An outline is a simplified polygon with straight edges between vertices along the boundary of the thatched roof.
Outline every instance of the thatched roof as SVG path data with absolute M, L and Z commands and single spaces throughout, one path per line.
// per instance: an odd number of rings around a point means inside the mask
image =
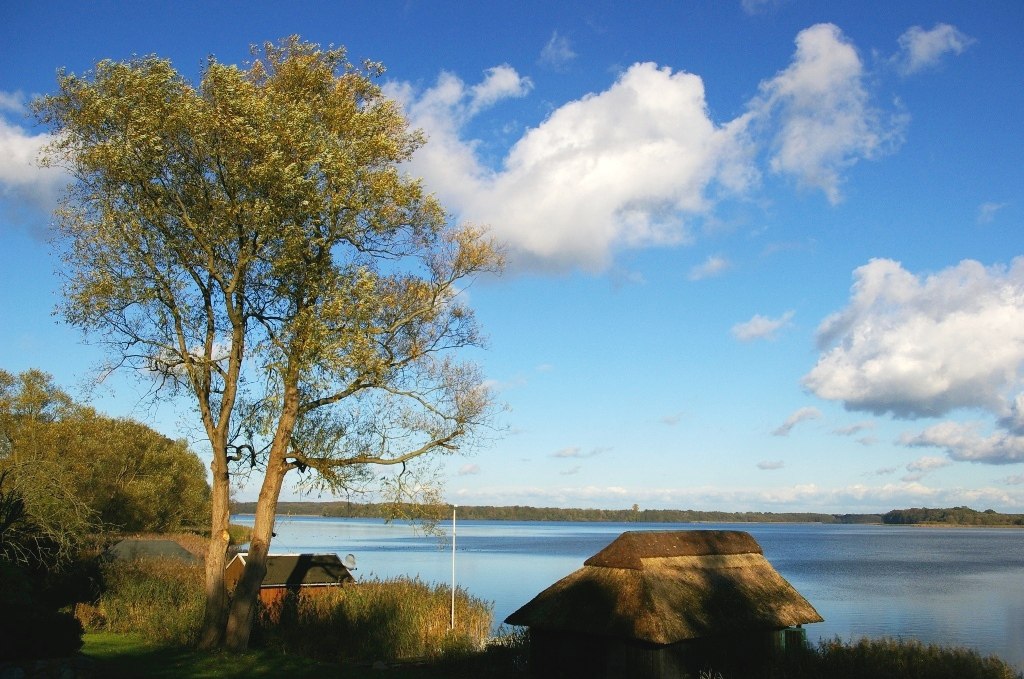
M 105 558 L 113 560 L 128 560 L 162 558 L 176 559 L 192 563 L 198 563 L 199 559 L 175 541 L 168 539 L 146 539 L 128 538 L 120 541 L 106 551 Z
M 281 587 L 302 585 L 306 586 L 325 585 L 337 585 L 355 579 L 336 554 L 311 554 L 267 555 L 267 571 L 261 587 Z M 244 566 L 248 554 L 240 553 L 234 557 Z
M 585 566 L 554 584 L 507 618 L 506 623 L 544 630 L 570 632 L 631 639 L 658 644 L 670 644 L 689 639 L 773 629 L 823 621 L 818 612 L 765 560 L 760 547 L 748 533 L 737 531 L 628 531 L 585 562 Z

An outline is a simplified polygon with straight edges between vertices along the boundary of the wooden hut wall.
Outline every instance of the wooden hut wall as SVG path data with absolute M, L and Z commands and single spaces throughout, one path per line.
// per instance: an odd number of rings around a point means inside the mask
M 666 646 L 593 635 L 565 633 L 531 629 L 531 665 L 533 676 L 549 679 L 574 679 L 578 677 L 591 677 L 597 679 L 618 679 L 625 676 L 634 679 L 668 679 L 688 676 L 685 671 L 688 648 L 684 643 Z
M 701 671 L 708 669 L 741 671 L 762 666 L 766 657 L 779 650 L 780 632 L 776 630 L 750 633 L 733 637 L 715 637 L 661 645 L 603 636 L 547 631 L 534 628 L 530 630 L 531 642 L 531 665 L 534 676 L 546 679 L 571 679 L 584 676 L 599 679 L 618 679 L 625 676 L 634 679 L 679 679 L 698 676 Z

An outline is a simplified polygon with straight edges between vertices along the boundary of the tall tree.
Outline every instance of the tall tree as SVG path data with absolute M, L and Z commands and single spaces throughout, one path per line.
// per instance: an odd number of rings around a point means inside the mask
M 257 50 L 248 69 L 209 60 L 196 87 L 157 56 L 100 63 L 87 75 L 59 74 L 59 93 L 36 101 L 36 114 L 56 132 L 48 162 L 65 166 L 75 179 L 59 218 L 66 277 L 63 315 L 109 346 L 115 365 L 133 368 L 192 395 L 212 451 L 213 491 L 210 546 L 206 558 L 207 605 L 201 645 L 246 646 L 284 477 L 294 468 L 306 473 L 307 483 L 338 492 L 366 483 L 380 466 L 405 469 L 431 453 L 448 453 L 468 444 L 490 411 L 492 400 L 475 365 L 457 362 L 452 350 L 480 344 L 476 321 L 458 295 L 467 278 L 500 268 L 500 257 L 481 228 L 451 226 L 441 206 L 398 167 L 423 141 L 373 81 L 383 70 L 377 64 L 351 65 L 343 49 L 324 50 L 293 37 Z M 263 475 L 247 565 L 229 606 L 223 580 L 227 542 L 229 476 L 232 459 L 257 467 Z M 397 474 L 396 492 L 416 491 Z

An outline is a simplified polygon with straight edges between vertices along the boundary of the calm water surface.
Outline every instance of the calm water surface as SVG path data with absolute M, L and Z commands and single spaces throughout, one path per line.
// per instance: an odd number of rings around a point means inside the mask
M 467 521 L 456 524 L 456 583 L 477 597 L 493 602 L 496 624 L 548 586 L 573 571 L 625 530 L 734 529 L 749 531 L 761 545 L 769 562 L 819 610 L 825 622 L 807 626 L 809 640 L 890 636 L 972 647 L 984 654 L 996 654 L 1024 671 L 1024 530 L 800 524 L 656 524 Z M 358 578 L 415 575 L 428 582 L 451 583 L 451 542 L 420 534 L 405 524 L 387 524 L 379 520 L 306 517 L 279 517 L 272 551 L 354 553 L 359 561 Z M 252 517 L 242 515 L 232 520 L 251 525 Z

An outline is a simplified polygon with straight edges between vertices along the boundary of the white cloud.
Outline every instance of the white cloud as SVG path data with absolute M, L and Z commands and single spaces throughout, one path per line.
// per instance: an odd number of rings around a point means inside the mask
M 762 461 L 757 464 L 757 468 L 763 470 L 776 470 L 784 468 L 784 461 L 780 460 L 775 461 Z
M 556 30 L 542 50 L 540 56 L 540 63 L 554 70 L 561 71 L 565 69 L 577 56 L 573 50 L 569 40 L 564 36 L 559 35 Z
M 883 512 L 894 508 L 914 506 L 978 506 L 994 507 L 1001 511 L 1024 511 L 1024 489 L 1016 487 L 1024 485 L 1003 483 L 1003 487 L 961 488 L 933 488 L 918 481 L 885 483 L 881 485 L 856 484 L 826 488 L 817 484 L 801 484 L 788 486 L 747 488 L 707 486 L 691 487 L 654 487 L 628 488 L 613 486 L 514 487 L 510 486 L 464 487 L 453 491 L 453 497 L 461 504 L 557 506 L 562 507 L 627 507 L 634 502 L 650 508 L 664 508 L 745 511 Z
M 906 465 L 907 471 L 916 472 L 930 472 L 950 465 L 951 463 L 947 458 L 932 456 L 925 456 L 911 462 Z
M 480 474 L 480 469 L 479 465 L 470 463 L 471 464 L 466 464 L 460 467 L 458 471 L 458 476 L 475 475 Z
M 863 421 L 854 424 L 834 429 L 832 433 L 843 436 L 851 436 L 866 430 L 870 430 L 874 428 L 875 424 L 871 421 Z
M 59 169 L 40 167 L 37 161 L 40 151 L 52 138 L 46 133 L 34 134 L 0 116 L 0 196 L 11 210 L 17 213 L 27 210 L 38 215 L 48 214 L 56 207 L 60 193 L 68 180 L 66 175 Z M 18 112 L 24 104 L 20 94 L 0 93 L 0 108 Z
M 796 39 L 797 50 L 792 64 L 773 78 L 762 83 L 760 97 L 751 104 L 755 118 L 778 117 L 778 123 L 770 164 L 773 171 L 794 177 L 800 185 L 822 190 L 833 204 L 841 200 L 842 171 L 859 160 L 877 157 L 900 141 L 904 120 L 898 117 L 885 121 L 881 112 L 870 105 L 870 98 L 864 83 L 864 68 L 855 48 L 834 24 L 818 24 L 800 32 Z
M 533 85 L 508 65 L 489 70 L 482 84 L 470 87 L 452 73 L 442 73 L 434 85 L 422 91 L 403 83 L 389 83 L 386 93 L 402 102 L 413 126 L 424 129 L 431 141 L 414 155 L 408 166 L 460 220 L 490 225 L 493 235 L 505 245 L 511 268 L 606 270 L 617 250 L 689 244 L 723 198 L 745 194 L 762 179 L 758 161 L 764 153 L 773 172 L 795 178 L 800 185 L 822 190 L 831 202 L 839 201 L 844 170 L 861 159 L 878 157 L 899 142 L 903 118 L 887 118 L 871 104 L 861 59 L 837 27 L 823 23 L 800 32 L 791 65 L 763 83 L 743 115 L 721 124 L 711 119 L 701 77 L 651 63 L 637 63 L 624 70 L 609 88 L 560 105 L 546 119 L 524 133 L 498 162 L 486 161 L 482 140 L 462 138 L 471 119 L 504 98 L 525 96 Z M 695 274 L 715 273 L 721 262 L 709 260 L 710 269 Z M 562 40 L 556 32 L 550 43 L 553 52 Z
M 977 223 L 982 224 L 987 224 L 992 222 L 998 212 L 1009 205 L 1006 203 L 984 202 L 979 206 L 976 219 Z
M 8 111 L 13 113 L 24 114 L 26 110 L 26 99 L 24 95 L 21 91 L 12 92 L 0 91 L 0 111 Z
M 678 412 L 671 414 L 667 415 L 660 418 L 660 422 L 668 426 L 676 426 L 682 421 L 686 414 L 685 412 Z
M 749 15 L 755 15 L 765 13 L 775 9 L 784 3 L 786 0 L 741 0 L 741 6 L 744 12 Z
M 942 416 L 957 408 L 987 408 L 998 417 L 1012 419 L 1018 411 L 1013 396 L 1019 391 L 1024 358 L 1024 257 L 1018 257 L 1009 268 L 1000 266 L 986 267 L 971 259 L 927 277 L 915 275 L 893 260 L 876 259 L 857 269 L 848 307 L 826 318 L 818 328 L 818 343 L 821 354 L 814 368 L 803 378 L 803 384 L 820 398 L 844 402 L 845 408 L 881 414 L 888 412 L 903 418 Z
M 950 53 L 961 54 L 976 41 L 950 24 L 938 24 L 928 31 L 918 26 L 913 26 L 899 37 L 900 52 L 895 58 L 898 68 L 905 76 L 937 65 L 943 56 Z
M 577 458 L 581 459 L 595 457 L 611 449 L 604 447 L 598 447 L 587 451 L 575 446 L 561 449 L 551 454 L 551 457 L 558 458 Z
M 804 407 L 799 409 L 789 416 L 786 421 L 771 433 L 776 436 L 788 436 L 792 429 L 798 424 L 805 421 L 821 418 L 821 413 L 817 408 L 811 407 Z
M 949 457 L 955 460 L 987 463 L 992 464 L 1007 464 L 1024 462 L 1024 436 L 1004 431 L 998 431 L 986 436 L 980 432 L 981 427 L 980 423 L 965 423 L 948 421 L 934 425 L 915 435 L 908 434 L 903 436 L 900 441 L 903 445 L 914 447 L 936 447 L 945 449 Z
M 794 311 L 788 311 L 780 317 L 772 318 L 756 314 L 748 321 L 734 325 L 731 330 L 734 337 L 743 342 L 747 342 L 759 339 L 773 339 L 777 331 L 788 325 L 794 315 Z
M 461 140 L 460 130 L 476 109 L 468 102 L 472 89 L 450 74 L 442 74 L 433 88 L 416 94 L 409 85 L 390 84 L 388 93 L 403 102 L 412 124 L 425 130 L 431 141 L 413 157 L 409 171 L 425 178 L 427 186 L 464 221 L 489 224 L 495 237 L 506 243 L 513 265 L 560 269 L 578 266 L 595 270 L 607 267 L 614 249 L 686 243 L 692 241 L 692 221 L 709 213 L 715 191 L 743 191 L 756 177 L 742 125 L 716 126 L 709 117 L 701 78 L 645 62 L 628 68 L 608 90 L 562 105 L 538 126 L 527 131 L 510 149 L 499 171 L 484 167 L 477 154 L 478 142 Z
M 469 101 L 467 115 L 472 116 L 506 98 L 516 98 L 526 96 L 533 87 L 533 83 L 529 78 L 520 76 L 515 69 L 507 64 L 487 69 L 485 80 L 469 89 Z
M 688 275 L 688 280 L 693 281 L 697 281 L 717 276 L 729 268 L 730 264 L 728 260 L 721 256 L 713 255 L 707 258 L 704 262 L 691 268 Z

